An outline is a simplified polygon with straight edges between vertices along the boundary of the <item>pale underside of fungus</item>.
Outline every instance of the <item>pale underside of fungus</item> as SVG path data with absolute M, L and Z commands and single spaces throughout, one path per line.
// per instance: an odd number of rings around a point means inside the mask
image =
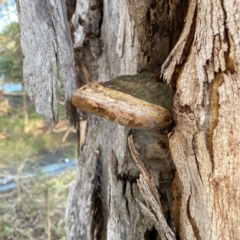
M 102 83 L 96 82 L 85 85 L 78 90 L 72 97 L 72 102 L 75 107 L 84 111 L 92 113 L 96 115 L 101 116 L 113 122 L 135 129 L 151 131 L 160 130 L 169 126 L 172 122 L 172 116 L 171 112 L 172 104 L 172 93 L 169 87 L 165 84 L 157 81 L 145 73 L 146 74 L 139 74 L 131 76 L 121 76 L 107 82 Z

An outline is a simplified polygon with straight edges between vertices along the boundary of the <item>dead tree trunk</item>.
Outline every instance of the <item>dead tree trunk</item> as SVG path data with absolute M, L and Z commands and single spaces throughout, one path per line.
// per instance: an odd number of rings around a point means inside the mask
M 134 143 L 145 161 L 145 164 L 155 178 L 155 183 L 161 196 L 164 214 L 170 226 L 174 229 L 174 222 L 170 212 L 171 202 L 171 187 L 174 171 L 168 146 L 167 134 L 154 135 L 148 132 L 134 131 L 109 122 L 105 119 L 94 116 L 88 116 L 88 124 L 86 142 L 80 152 L 79 167 L 69 197 L 67 207 L 67 220 L 68 228 L 67 239 L 160 239 L 152 221 L 143 215 L 136 200 L 142 201 L 142 196 L 136 183 L 139 176 L 139 170 L 131 156 L 127 142 L 129 134 L 133 134 Z M 179 0 L 171 4 L 165 1 L 127 1 L 123 0 L 109 1 L 92 0 L 94 1 L 77 0 L 75 12 L 69 12 L 69 18 L 72 22 L 74 35 L 75 61 L 79 86 L 92 80 L 107 81 L 118 76 L 146 71 L 154 73 L 159 77 L 161 66 L 179 37 L 182 29 L 188 4 L 182 5 Z M 71 9 L 69 0 L 67 9 Z
M 106 82 L 117 76 L 147 71 L 159 78 L 160 70 L 164 79 L 172 88 L 175 93 L 173 110 L 174 124 L 170 132 L 164 131 L 156 133 L 134 130 L 112 123 L 100 117 L 79 113 L 79 117 L 87 119 L 87 129 L 79 128 L 80 144 L 80 156 L 76 176 L 69 195 L 66 212 L 67 228 L 67 239 L 130 239 L 182 239 L 238 239 L 240 234 L 239 223 L 239 171 L 240 151 L 238 146 L 240 139 L 237 120 L 240 116 L 239 95 L 240 36 L 238 32 L 240 5 L 236 0 L 205 0 L 182 1 L 88 0 L 67 0 L 67 15 L 74 45 L 77 87 L 92 81 Z M 73 122 L 75 110 L 69 101 L 74 89 L 74 63 L 71 53 L 70 36 L 66 27 L 65 7 L 62 1 L 45 0 L 41 2 L 33 1 L 17 0 L 21 27 L 23 49 L 25 56 L 25 78 L 27 90 L 35 101 L 37 111 L 44 116 L 48 125 L 57 120 L 54 88 L 57 76 L 57 66 L 65 89 L 66 106 Z M 161 202 L 162 207 L 157 208 L 164 213 L 154 212 L 154 203 Z M 129 134 L 134 137 L 129 139 L 130 149 L 127 141 Z M 83 137 L 86 130 L 86 140 L 84 144 Z M 40 36 L 35 43 L 32 38 Z M 167 231 L 162 231 L 165 223 Z M 134 161 L 131 155 L 130 150 L 134 154 Z M 32 25 L 36 18 L 38 23 Z M 44 55 L 47 61 L 42 61 Z M 79 126 L 85 125 L 81 121 Z M 142 204 L 145 198 L 146 205 Z M 161 221 L 165 217 L 163 225 Z

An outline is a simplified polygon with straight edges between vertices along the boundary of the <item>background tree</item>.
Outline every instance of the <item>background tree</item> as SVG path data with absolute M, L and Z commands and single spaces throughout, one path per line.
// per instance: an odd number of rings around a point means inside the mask
M 139 170 L 131 157 L 126 140 L 130 134 L 145 164 L 151 173 L 160 195 L 164 214 L 177 239 L 237 239 L 239 235 L 239 166 L 239 131 L 236 122 L 239 116 L 239 87 L 239 39 L 237 28 L 239 21 L 238 15 L 240 6 L 236 1 L 167 1 L 126 1 L 122 0 L 108 1 L 93 0 L 89 1 L 77 1 L 67 1 L 68 19 L 74 38 L 76 77 L 78 86 L 93 80 L 104 81 L 127 74 L 135 74 L 144 70 L 160 75 L 160 66 L 164 78 L 175 92 L 174 103 L 174 127 L 168 135 L 164 132 L 153 135 L 147 132 L 135 131 L 116 125 L 96 116 L 88 116 L 87 140 L 81 151 L 76 177 L 69 196 L 67 209 L 68 239 L 160 239 L 149 218 L 157 220 L 157 215 L 148 203 L 148 210 L 142 214 L 136 200 L 142 197 L 136 182 L 139 177 Z M 28 54 L 39 53 L 39 45 L 34 43 L 29 47 L 31 37 L 26 38 L 25 31 L 38 41 L 37 34 L 47 33 L 52 46 L 45 46 L 49 53 L 53 46 L 59 46 L 52 51 L 56 56 L 60 64 L 60 71 L 65 89 L 66 104 L 74 91 L 70 79 L 74 80 L 72 73 L 73 58 L 68 58 L 63 54 L 67 41 L 65 24 L 64 5 L 56 2 L 48 1 L 44 4 L 35 3 L 28 5 L 22 0 L 18 0 L 18 4 L 21 22 L 23 51 Z M 48 125 L 57 118 L 54 109 L 54 91 L 49 91 L 55 84 L 48 86 L 43 75 L 39 78 L 40 70 L 35 71 L 38 75 L 32 75 L 30 57 L 25 59 L 26 80 L 31 84 L 38 80 L 45 86 L 39 95 L 45 96 L 46 91 L 51 92 L 53 101 L 46 102 L 42 96 L 38 102 L 39 87 L 29 89 L 29 94 L 35 97 L 35 102 L 39 107 L 39 112 L 44 115 Z M 54 76 L 55 68 L 49 68 L 48 75 Z M 66 67 L 72 60 L 70 72 Z M 37 21 L 30 17 L 30 13 L 37 17 Z M 49 66 L 53 61 L 46 58 Z M 164 240 L 170 237 L 160 235 Z M 73 109 L 70 103 L 68 110 Z M 176 169 L 171 164 L 172 159 Z M 40 111 L 43 104 L 45 109 Z M 170 140 L 169 148 L 167 135 Z M 70 78 L 64 79 L 69 74 Z
M 9 82 L 22 82 L 23 57 L 20 42 L 20 38 L 19 27 L 18 23 L 14 22 L 12 22 L 3 29 L 0 36 L 0 44 L 1 48 L 0 51 L 1 51 L 0 58 L 0 75 L 4 75 L 4 81 Z
M 0 16 L 1 20 L 0 37 L 0 76 L 4 76 L 4 82 L 22 82 L 23 57 L 20 42 L 20 34 L 19 25 L 16 21 L 16 10 L 14 1 L 9 0 L 7 1 L 0 1 Z

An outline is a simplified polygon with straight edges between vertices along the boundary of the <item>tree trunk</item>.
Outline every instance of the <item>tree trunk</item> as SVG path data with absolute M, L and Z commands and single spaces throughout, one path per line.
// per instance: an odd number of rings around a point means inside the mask
M 71 189 L 68 201 L 66 214 L 68 227 L 67 234 L 67 239 L 156 239 L 160 238 L 151 220 L 143 215 L 136 199 L 142 201 L 142 197 L 136 182 L 139 177 L 139 169 L 132 158 L 128 148 L 127 137 L 133 133 L 134 143 L 142 156 L 146 166 L 154 177 L 162 202 L 163 212 L 171 228 L 175 228 L 170 210 L 172 202 L 171 193 L 171 187 L 174 171 L 168 145 L 167 135 L 133 130 L 111 123 L 102 118 L 94 116 L 88 116 L 88 124 L 86 142 L 80 152 L 79 166 L 74 183 Z M 161 65 L 167 57 L 180 35 L 183 26 L 183 22 L 188 5 L 182 5 L 179 0 L 171 4 L 165 1 L 127 1 L 123 0 L 107 1 L 94 1 L 77 0 L 74 13 L 70 0 L 67 2 L 69 11 L 68 16 L 72 21 L 72 29 L 74 33 L 75 61 L 79 86 L 92 80 L 107 81 L 117 76 L 132 74 L 146 70 L 159 75 Z
M 66 212 L 67 230 L 67 239 L 146 239 L 238 239 L 240 234 L 239 219 L 239 171 L 240 151 L 238 147 L 240 136 L 236 121 L 240 117 L 239 96 L 240 37 L 238 32 L 240 4 L 235 0 L 204 0 L 180 1 L 154 0 L 150 1 L 120 0 L 66 0 L 68 20 L 74 45 L 74 52 L 76 69 L 77 87 L 92 81 L 104 82 L 119 76 L 147 71 L 158 77 L 161 71 L 164 79 L 172 88 L 175 93 L 173 110 L 174 124 L 172 128 L 157 133 L 130 129 L 110 122 L 102 118 L 79 112 L 80 119 L 87 119 L 87 130 L 85 121 L 79 121 L 80 155 L 76 176 L 69 195 Z M 35 9 L 44 8 L 44 12 L 38 11 L 40 23 L 36 29 L 43 24 L 55 45 L 59 43 L 60 48 L 50 48 L 60 59 L 60 68 L 65 88 L 67 104 L 74 114 L 74 110 L 68 100 L 74 89 L 72 80 L 67 80 L 68 72 L 73 80 L 73 58 L 65 53 L 72 50 L 69 46 L 69 36 L 65 37 L 66 44 L 61 43 L 61 25 L 67 35 L 64 11 L 59 12 L 52 0 L 45 0 L 48 9 L 39 3 Z M 54 105 L 54 92 L 46 109 L 40 103 L 39 108 L 49 125 L 57 118 Z M 32 19 L 23 17 L 32 11 L 24 11 L 21 5 L 24 0 L 18 0 L 21 24 L 26 26 L 21 28 L 22 34 L 33 26 L 26 23 Z M 52 90 L 56 77 L 53 70 L 52 84 L 47 83 L 47 89 Z M 33 73 L 29 69 L 26 63 L 27 77 L 32 79 Z M 35 88 L 37 79 L 44 78 L 41 74 L 31 82 Z M 37 99 L 46 88 L 41 88 L 40 95 L 37 86 Z M 64 59 L 72 66 L 69 71 Z M 61 54 L 61 46 L 68 51 Z M 55 66 L 57 62 L 49 60 L 51 65 Z M 59 9 L 65 9 L 61 3 Z M 33 43 L 23 38 L 28 44 Z
M 240 138 L 237 121 L 240 117 L 239 96 L 239 67 L 240 39 L 238 30 L 240 5 L 237 1 L 209 1 L 192 1 L 182 36 L 162 68 L 165 79 L 176 89 L 174 106 L 175 114 L 175 127 L 170 137 L 170 148 L 177 171 L 173 192 L 175 196 L 181 196 L 178 201 L 173 202 L 174 215 L 178 222 L 180 239 L 239 239 L 240 233 L 239 220 L 240 198 L 239 177 L 240 151 L 238 146 Z M 190 42 L 189 47 L 184 49 L 186 42 Z

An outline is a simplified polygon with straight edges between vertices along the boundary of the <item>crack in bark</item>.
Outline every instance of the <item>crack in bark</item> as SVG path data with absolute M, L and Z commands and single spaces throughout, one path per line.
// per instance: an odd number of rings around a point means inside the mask
M 192 0 L 194 1 L 191 1 L 187 15 L 186 22 L 182 33 L 178 41 L 166 60 L 165 61 L 162 66 L 161 70 L 161 74 L 162 74 L 166 82 L 174 89 L 176 88 L 176 80 L 185 59 L 188 54 L 189 50 L 194 38 L 196 23 L 197 7 L 196 0 Z
M 144 235 L 144 240 L 154 240 L 158 239 L 158 233 L 155 227 L 153 227 L 153 228 L 149 230 L 150 229 L 147 229 Z
M 91 230 L 93 239 L 100 240 L 102 239 L 103 233 L 104 227 L 103 229 L 104 221 L 103 207 L 102 196 L 102 172 L 101 153 L 100 148 L 98 148 L 98 152 L 96 160 L 96 166 L 94 184 L 94 188 L 92 196 L 92 201 L 93 205 L 92 209 L 93 211 L 93 215 L 91 225 Z
M 191 215 L 190 206 L 190 201 L 192 192 L 190 188 L 191 195 L 190 193 L 188 200 L 187 201 L 187 215 L 190 223 L 192 227 L 192 229 L 194 233 L 195 238 L 198 240 L 202 240 L 202 238 L 201 238 L 199 230 L 196 223 L 194 219 Z
M 212 144 L 213 138 L 213 134 L 214 130 L 217 126 L 218 122 L 219 101 L 219 96 L 218 89 L 220 85 L 221 85 L 223 81 L 223 77 L 221 73 L 220 73 L 218 74 L 217 74 L 213 83 L 211 94 L 210 105 L 210 114 L 209 112 L 210 117 L 208 125 L 208 148 L 212 164 L 212 173 L 214 170 L 214 161 L 213 142 Z

